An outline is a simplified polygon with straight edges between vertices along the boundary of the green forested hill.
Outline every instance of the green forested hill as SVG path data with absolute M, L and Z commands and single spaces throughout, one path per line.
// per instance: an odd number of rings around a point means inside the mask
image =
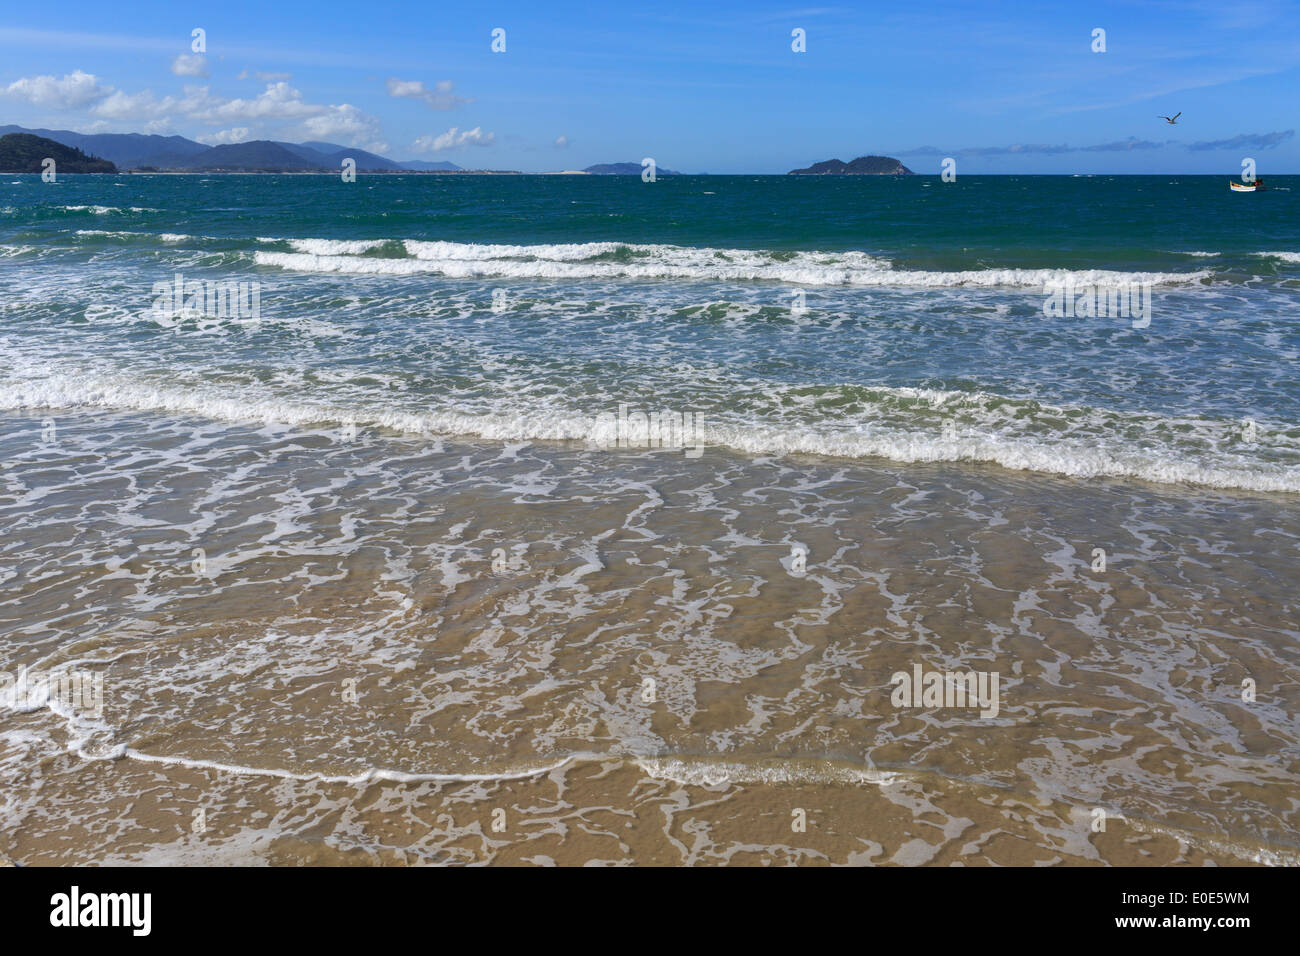
M 0 137 L 0 173 L 39 173 L 43 171 L 42 163 L 45 158 L 53 158 L 56 174 L 89 173 L 114 173 L 118 170 L 112 162 L 88 156 L 80 150 L 32 134 L 12 133 Z

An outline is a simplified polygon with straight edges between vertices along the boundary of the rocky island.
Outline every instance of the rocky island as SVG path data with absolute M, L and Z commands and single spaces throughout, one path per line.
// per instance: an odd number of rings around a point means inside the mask
M 895 158 L 869 155 L 856 158 L 848 163 L 835 159 L 819 162 L 807 168 L 791 170 L 788 175 L 915 175 L 912 171 Z

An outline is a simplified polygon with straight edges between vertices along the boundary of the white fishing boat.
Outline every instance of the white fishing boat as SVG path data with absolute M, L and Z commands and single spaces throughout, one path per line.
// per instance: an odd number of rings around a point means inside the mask
M 1236 192 L 1250 192 L 1263 191 L 1268 187 L 1265 187 L 1262 179 L 1257 179 L 1249 183 L 1240 183 L 1234 180 L 1230 180 L 1230 190 Z

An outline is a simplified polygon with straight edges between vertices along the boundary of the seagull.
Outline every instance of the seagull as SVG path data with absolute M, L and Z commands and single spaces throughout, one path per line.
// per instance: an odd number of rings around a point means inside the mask
M 1181 116 L 1181 110 L 1172 117 L 1164 116 L 1158 117 L 1164 119 L 1171 125 L 1176 125 L 1179 116 Z

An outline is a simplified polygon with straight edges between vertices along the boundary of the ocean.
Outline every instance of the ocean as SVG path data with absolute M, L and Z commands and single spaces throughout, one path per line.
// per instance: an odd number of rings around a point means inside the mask
M 1231 864 L 1300 862 L 1300 649 L 1296 592 L 1300 522 L 1300 177 L 1269 177 L 1270 192 L 1232 195 L 1223 176 L 659 177 L 470 175 L 282 176 L 0 176 L 0 814 L 0 852 L 21 863 Z

